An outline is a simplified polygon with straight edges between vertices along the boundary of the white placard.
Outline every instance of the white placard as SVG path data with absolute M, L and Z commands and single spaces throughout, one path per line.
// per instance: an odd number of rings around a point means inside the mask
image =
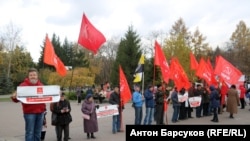
M 179 102 L 183 102 L 187 100 L 188 98 L 188 93 L 186 92 L 185 91 L 184 95 L 178 94 L 178 100 Z
M 107 105 L 103 106 L 100 107 L 96 110 L 97 118 L 101 118 L 115 115 L 118 115 L 119 113 L 117 105 Z
M 56 85 L 49 85 L 45 86 L 18 86 L 17 89 L 17 99 L 22 102 L 28 104 L 48 103 L 54 102 L 58 102 L 60 99 L 60 86 Z
M 199 96 L 195 96 L 197 97 L 193 97 L 189 98 L 189 101 L 190 107 L 196 107 L 200 106 L 201 102 L 201 97 Z

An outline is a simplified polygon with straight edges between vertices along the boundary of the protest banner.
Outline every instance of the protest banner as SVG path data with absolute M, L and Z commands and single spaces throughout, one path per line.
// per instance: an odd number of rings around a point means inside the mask
M 119 114 L 118 110 L 118 106 L 116 105 L 107 105 L 103 106 L 100 107 L 96 110 L 97 118 L 101 118 L 110 116 L 117 115 Z
M 185 91 L 184 95 L 182 95 L 178 94 L 178 100 L 179 102 L 183 102 L 187 100 L 188 98 L 188 93 L 186 92 Z
M 201 97 L 199 96 L 195 96 L 197 97 L 193 97 L 189 98 L 189 101 L 190 107 L 196 107 L 200 106 L 201 102 Z
M 28 104 L 48 103 L 54 102 L 58 102 L 60 99 L 60 86 L 56 85 L 49 85 L 45 86 L 18 86 L 17 89 L 17 99 L 22 102 Z

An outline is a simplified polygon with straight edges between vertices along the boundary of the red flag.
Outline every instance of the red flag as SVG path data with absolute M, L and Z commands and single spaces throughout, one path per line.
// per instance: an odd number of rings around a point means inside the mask
M 214 74 L 214 70 L 212 65 L 210 59 L 207 59 L 207 63 L 209 70 L 210 71 L 212 76 L 211 77 L 211 84 L 212 84 L 216 87 L 218 87 L 218 83 L 216 79 L 216 75 Z
M 170 68 L 170 78 L 174 81 L 175 85 L 175 88 L 176 86 L 178 91 L 182 89 L 183 88 L 187 89 L 190 88 L 191 85 L 185 72 L 178 60 L 178 59 L 174 57 L 171 59 Z
M 64 76 L 66 75 L 67 71 L 63 63 L 60 59 L 55 53 L 54 48 L 52 44 L 47 35 L 46 34 L 46 38 L 44 52 L 44 58 L 43 60 L 45 64 L 46 62 L 46 64 L 54 66 L 56 69 L 57 73 L 59 73 L 59 75 Z
M 169 66 L 167 62 L 163 52 L 158 42 L 156 40 L 155 42 L 155 56 L 154 65 L 159 66 L 160 66 L 161 71 L 164 82 L 167 83 L 169 82 L 169 72 L 170 74 Z
M 217 86 L 217 84 L 213 73 L 212 66 L 210 66 L 211 64 L 210 65 L 202 58 L 201 57 L 199 64 L 199 66 L 196 72 L 196 76 L 197 76 L 205 80 L 208 85 L 214 84 L 212 85 Z
M 88 19 L 84 13 L 82 19 L 82 20 L 78 42 L 80 45 L 90 50 L 95 54 L 96 54 L 98 50 L 105 41 L 106 43 L 106 38 L 104 36 L 100 31 L 96 29 Z
M 198 63 L 193 53 L 191 51 L 190 53 L 190 66 L 191 70 L 197 70 L 199 64 Z
M 217 59 L 216 66 L 214 72 L 215 74 L 219 75 L 221 79 L 228 83 L 233 84 L 237 84 L 238 82 L 238 81 L 242 75 L 241 71 L 239 70 L 226 60 L 221 56 L 220 55 Z
M 131 100 L 131 92 L 127 81 L 124 73 L 120 65 L 119 67 L 120 83 L 120 96 L 122 103 L 123 104 L 124 104 Z

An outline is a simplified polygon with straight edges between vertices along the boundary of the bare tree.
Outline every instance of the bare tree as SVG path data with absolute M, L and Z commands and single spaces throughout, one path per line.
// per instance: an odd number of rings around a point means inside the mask
M 157 30 L 150 32 L 148 37 L 147 39 L 150 43 L 151 44 L 147 44 L 143 46 L 143 51 L 144 49 L 145 54 L 149 54 L 152 58 L 154 55 L 154 48 L 155 40 L 157 40 L 162 46 L 164 41 L 164 40 L 167 36 L 167 32 L 166 34 L 163 30 Z
M 119 43 L 118 37 L 112 37 L 111 39 L 106 42 L 106 44 L 101 47 L 98 53 L 97 58 L 100 58 L 96 60 L 102 61 L 101 62 L 101 68 L 102 68 L 99 75 L 96 80 L 96 82 L 101 82 L 110 81 L 110 77 L 112 69 L 113 64 L 116 57 L 117 52 Z
M 6 25 L 1 33 L 2 33 L 1 38 L 2 43 L 3 47 L 3 51 L 4 50 L 8 53 L 7 60 L 8 64 L 7 69 L 7 76 L 9 79 L 11 70 L 12 58 L 13 52 L 16 47 L 21 41 L 21 28 L 20 28 L 16 25 L 11 22 L 7 25 Z

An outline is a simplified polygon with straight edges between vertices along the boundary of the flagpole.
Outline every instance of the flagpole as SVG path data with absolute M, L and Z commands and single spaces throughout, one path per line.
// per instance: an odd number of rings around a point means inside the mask
M 73 79 L 74 68 L 74 64 L 73 60 L 74 62 L 73 55 L 74 57 L 73 50 L 72 48 L 71 56 L 71 60 L 72 70 L 70 84 L 70 93 L 71 91 L 71 87 Z
M 120 109 L 120 131 L 123 132 L 124 131 L 123 120 L 122 115 L 123 117 L 122 110 L 123 102 L 121 98 L 120 99 L 120 104 L 119 109 L 120 107 L 119 111 Z
M 142 74 L 142 96 L 144 92 L 144 71 Z
M 156 74 L 155 70 L 156 68 L 154 63 L 154 68 L 153 81 L 153 86 L 155 86 L 155 72 Z
M 120 131 L 123 132 L 124 131 L 123 120 L 122 115 L 123 117 L 122 111 L 123 113 L 122 109 L 123 111 L 122 105 L 123 107 L 123 99 L 121 97 L 121 88 L 120 90 L 121 84 L 121 80 L 120 80 L 119 84 L 120 82 L 119 93 L 119 100 L 120 100 L 118 109 L 120 116 Z M 121 70 L 121 66 L 119 66 L 119 79 L 121 79 Z

